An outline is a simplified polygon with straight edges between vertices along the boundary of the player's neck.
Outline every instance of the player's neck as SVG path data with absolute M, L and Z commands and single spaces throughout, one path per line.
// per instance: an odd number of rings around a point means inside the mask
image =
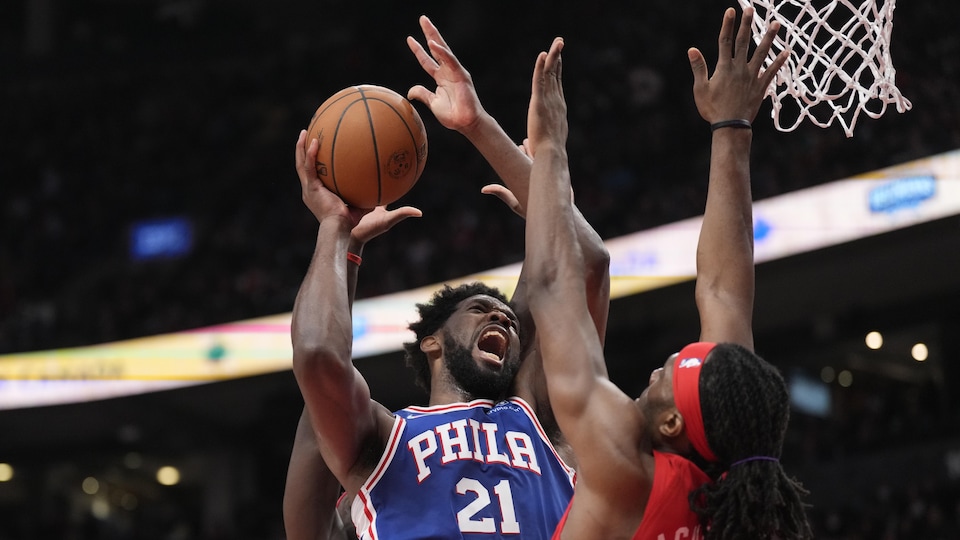
M 495 398 L 487 396 L 478 396 L 468 392 L 456 385 L 450 384 L 432 384 L 429 400 L 429 405 L 432 406 L 446 405 L 454 403 L 465 403 L 480 399 L 488 399 L 492 401 L 499 401 L 499 398 Z
M 429 403 L 430 406 L 446 405 L 454 403 L 468 402 L 474 399 L 471 395 L 459 388 L 451 385 L 445 384 L 440 385 L 434 384 L 431 389 Z

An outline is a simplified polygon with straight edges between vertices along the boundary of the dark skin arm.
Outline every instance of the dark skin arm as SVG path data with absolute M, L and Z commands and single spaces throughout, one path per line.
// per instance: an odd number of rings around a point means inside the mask
M 712 139 L 708 194 L 697 250 L 697 276 L 695 296 L 700 317 L 701 341 L 738 343 L 753 351 L 752 315 L 754 300 L 754 279 L 752 198 L 750 182 L 750 153 L 752 129 L 728 128 L 715 130 Z M 719 39 L 719 56 L 714 74 L 710 78 L 702 53 L 694 47 L 687 51 L 694 78 L 693 91 L 698 110 L 706 122 L 713 123 L 733 119 L 742 119 L 753 122 L 773 77 L 788 57 L 789 51 L 783 51 L 769 68 L 761 73 L 763 63 L 779 25 L 774 21 L 754 54 L 750 56 L 752 8 L 745 10 L 738 30 L 734 36 L 736 13 L 732 7 L 724 12 L 724 20 Z
M 426 48 L 410 36 L 407 43 L 423 68 L 433 79 L 437 86 L 434 92 L 418 84 L 409 90 L 408 97 L 426 104 L 444 127 L 460 132 L 478 149 L 506 186 L 495 185 L 483 187 L 483 192 L 499 196 L 522 218 L 526 213 L 532 162 L 526 152 L 507 135 L 497 121 L 483 109 L 470 74 L 461 64 L 432 22 L 422 15 L 420 23 L 426 42 Z M 534 405 L 542 424 L 553 434 L 554 442 L 559 442 L 543 374 L 536 326 L 529 310 L 525 264 L 511 300 L 520 322 L 524 352 L 523 365 L 515 380 L 514 393 Z M 595 333 L 602 343 L 605 336 L 609 304 L 609 255 L 601 238 L 574 206 L 576 237 L 583 255 L 581 261 L 587 301 Z M 564 452 L 564 458 L 571 462 L 574 456 Z
M 369 387 L 352 363 L 352 296 L 351 273 L 357 271 L 348 267 L 346 254 L 349 249 L 357 249 L 364 239 L 353 233 L 370 211 L 351 208 L 322 185 L 313 166 L 318 146 L 316 140 L 306 141 L 306 133 L 302 131 L 296 147 L 296 160 L 304 202 L 319 222 L 316 250 L 295 302 L 292 321 L 293 367 L 324 461 L 347 492 L 356 492 L 373 465 L 359 459 L 363 452 L 382 447 L 393 421 L 391 413 L 370 399 Z M 367 221 L 380 219 L 374 214 Z
M 312 427 L 308 410 L 304 408 L 297 429 L 288 469 L 283 502 L 284 524 L 288 540 L 346 539 L 357 535 L 349 518 L 350 497 L 338 508 L 336 504 L 341 491 L 340 483 L 324 461 Z M 420 210 L 410 207 L 403 207 L 389 211 L 384 207 L 378 207 L 371 212 L 363 216 L 351 232 L 349 251 L 361 256 L 365 244 L 371 239 L 385 232 L 404 219 L 421 215 Z M 360 266 L 345 260 L 351 309 Z
M 299 422 L 289 463 L 283 501 L 283 511 L 285 532 L 287 540 L 346 540 L 346 536 L 343 523 L 336 509 L 336 504 L 341 492 L 341 485 L 321 457 L 319 447 L 311 426 L 308 412 L 304 408 Z
M 549 53 L 542 54 L 535 70 L 528 128 L 535 159 L 527 224 L 527 265 L 530 269 L 531 303 L 534 318 L 538 320 L 549 391 L 560 426 L 578 456 L 579 478 L 570 514 L 562 535 L 566 538 L 622 536 L 637 530 L 648 500 L 654 472 L 651 442 L 645 435 L 648 421 L 637 404 L 608 380 L 601 345 L 592 335 L 592 326 L 583 299 L 580 253 L 575 240 L 572 210 L 565 196 L 569 178 L 564 145 L 566 136 L 566 111 L 560 80 L 559 52 L 556 41 Z M 753 294 L 752 224 L 749 170 L 750 131 L 722 128 L 713 134 L 708 200 L 698 250 L 697 300 L 704 339 L 752 344 L 751 317 Z M 735 11 L 726 11 L 720 33 L 721 53 L 714 76 L 708 79 L 702 55 L 695 48 L 687 52 L 694 75 L 694 93 L 700 114 L 710 123 L 737 118 L 752 121 L 776 70 L 787 57 L 784 53 L 767 72 L 757 75 L 777 28 L 773 24 L 751 60 L 747 52 L 752 9 L 745 14 L 734 45 Z
M 574 209 L 569 197 L 570 179 L 566 150 L 567 112 L 561 81 L 561 54 L 563 40 L 556 38 L 548 53 L 541 53 L 535 65 L 528 121 L 529 145 L 534 158 L 527 217 L 525 265 L 527 269 L 531 312 L 538 325 L 546 380 L 557 420 L 577 456 L 579 477 L 570 517 L 563 533 L 572 537 L 603 537 L 607 531 L 622 529 L 617 522 L 639 501 L 631 494 L 649 492 L 649 479 L 644 475 L 636 449 L 640 422 L 629 398 L 609 381 L 601 342 L 595 330 L 587 307 L 583 276 L 582 251 L 577 238 Z M 580 513 L 589 508 L 589 520 L 596 529 L 587 535 Z

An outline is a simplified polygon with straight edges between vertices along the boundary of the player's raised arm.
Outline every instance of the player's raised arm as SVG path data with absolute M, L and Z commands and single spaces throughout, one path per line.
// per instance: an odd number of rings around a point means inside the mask
M 531 165 L 531 159 L 504 131 L 500 125 L 482 106 L 470 75 L 457 58 L 434 24 L 424 15 L 419 20 L 425 39 L 425 47 L 412 37 L 407 37 L 407 43 L 423 69 L 437 83 L 434 92 L 420 85 L 412 87 L 407 96 L 426 104 L 444 127 L 460 132 L 477 148 L 504 183 L 505 187 L 496 184 L 484 187 L 483 192 L 496 195 L 523 218 L 526 213 Z M 556 431 L 539 352 L 537 327 L 529 311 L 525 266 L 510 301 L 520 322 L 524 352 L 524 362 L 514 384 L 515 393 L 531 402 L 555 443 L 561 444 L 560 434 Z M 582 276 L 594 330 L 602 342 L 605 337 L 609 306 L 609 253 L 600 237 L 574 206 L 576 232 L 583 256 L 579 260 L 584 270 Z M 572 463 L 573 456 L 561 447 L 563 457 Z
M 709 78 L 703 54 L 694 48 L 687 51 L 694 77 L 693 88 L 697 109 L 713 130 L 707 202 L 697 250 L 696 299 L 701 321 L 701 341 L 738 343 L 753 350 L 752 316 L 754 297 L 754 280 L 752 198 L 750 182 L 750 149 L 752 138 L 751 126 L 773 77 L 786 59 L 789 51 L 784 51 L 768 69 L 761 72 L 762 64 L 780 24 L 773 22 L 754 54 L 750 55 L 752 8 L 746 9 L 735 36 L 736 14 L 732 7 L 725 11 L 719 39 L 719 56 L 713 76 Z
M 588 311 L 584 286 L 581 246 L 577 240 L 576 218 L 570 197 L 570 178 L 565 147 L 567 132 L 566 107 L 562 91 L 560 52 L 564 44 L 559 38 L 552 45 L 550 51 L 539 55 L 534 73 L 528 125 L 531 150 L 534 156 L 526 229 L 526 260 L 530 307 L 538 328 L 540 352 L 553 411 L 560 428 L 576 455 L 580 475 L 574 500 L 580 499 L 604 514 L 617 512 L 627 499 L 610 495 L 648 488 L 648 477 L 637 456 L 637 442 L 642 425 L 630 398 L 608 380 L 602 347 Z
M 463 134 L 481 153 L 498 175 L 514 193 L 522 207 L 526 207 L 527 185 L 531 162 L 504 131 L 497 121 L 484 110 L 477 94 L 471 75 L 460 62 L 437 28 L 427 16 L 420 16 L 419 21 L 425 40 L 424 45 L 412 37 L 407 37 L 407 44 L 424 70 L 436 83 L 436 89 L 432 91 L 421 85 L 415 85 L 408 91 L 408 98 L 425 104 L 443 126 Z
M 540 345 L 551 393 L 556 386 L 555 407 L 565 410 L 582 408 L 582 404 L 570 405 L 571 400 L 556 398 L 577 395 L 577 401 L 586 398 L 587 391 L 580 387 L 593 385 L 594 373 L 604 376 L 606 372 L 603 358 L 594 354 L 600 347 L 599 339 L 589 322 L 585 299 L 583 256 L 577 237 L 574 210 L 570 195 L 570 178 L 566 145 L 568 130 L 566 116 L 567 110 L 562 91 L 561 76 L 561 52 L 564 42 L 557 37 L 548 52 L 539 54 L 535 67 L 528 118 L 529 147 L 533 157 L 526 225 L 525 267 L 531 312 L 540 330 Z M 593 363 L 584 362 L 583 357 L 589 357 Z
M 322 185 L 313 166 L 318 145 L 316 141 L 307 141 L 303 131 L 297 143 L 296 156 L 297 168 L 301 183 L 303 200 L 319 222 L 316 249 L 294 305 L 291 333 L 293 349 L 293 368 L 315 431 L 322 442 L 321 449 L 326 464 L 348 491 L 355 491 L 368 473 L 367 464 L 357 462 L 362 452 L 369 450 L 369 444 L 382 445 L 393 418 L 370 399 L 369 387 L 352 363 L 352 341 L 351 292 L 347 267 L 349 248 L 354 241 L 350 233 L 367 211 L 351 209 Z
M 523 217 L 527 205 L 531 161 L 521 148 L 507 135 L 500 124 L 482 106 L 470 74 L 460 62 L 431 20 L 425 16 L 420 16 L 420 24 L 425 38 L 425 47 L 412 37 L 407 38 L 408 45 L 422 67 L 434 80 L 437 86 L 434 92 L 421 85 L 411 88 L 407 97 L 420 101 L 428 106 L 441 124 L 462 134 L 478 149 L 503 182 L 517 203 L 510 206 Z M 600 237 L 574 207 L 577 236 L 584 254 L 583 261 L 588 299 L 598 335 L 604 339 L 609 305 L 609 255 Z M 513 301 L 523 324 L 528 317 L 522 279 L 513 297 Z M 484 191 L 498 195 L 502 193 L 492 189 Z
M 349 533 L 356 537 L 355 530 L 349 519 L 350 499 L 337 506 L 341 485 L 323 459 L 311 424 L 308 410 L 304 408 L 297 429 L 289 463 L 283 501 L 284 524 L 288 540 L 337 540 L 350 538 Z M 410 206 L 389 210 L 381 206 L 363 216 L 358 224 L 352 231 L 348 251 L 360 258 L 366 243 L 408 217 L 420 217 L 421 211 Z M 344 259 L 343 263 L 347 273 L 349 303 L 352 306 L 360 264 Z

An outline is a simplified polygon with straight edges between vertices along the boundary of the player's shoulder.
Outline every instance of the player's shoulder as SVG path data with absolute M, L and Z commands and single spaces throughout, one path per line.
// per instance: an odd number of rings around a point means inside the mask
M 706 474 L 696 463 L 685 457 L 675 453 L 654 451 L 654 456 L 656 470 L 657 474 L 669 475 L 676 478 L 688 478 L 698 482 L 704 482 L 710 480 Z

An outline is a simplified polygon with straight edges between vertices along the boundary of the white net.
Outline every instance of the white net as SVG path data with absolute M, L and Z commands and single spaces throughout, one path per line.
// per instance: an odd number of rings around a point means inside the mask
M 775 78 L 768 91 L 772 100 L 772 116 L 777 129 L 791 132 L 806 118 L 819 127 L 829 127 L 835 120 L 841 124 L 847 136 L 851 138 L 861 111 L 874 119 L 883 115 L 889 104 L 895 104 L 899 113 L 908 110 L 913 106 L 899 91 L 895 83 L 895 73 L 890 54 L 890 47 L 895 0 L 738 0 L 742 7 L 754 6 L 755 12 L 752 30 L 755 41 L 759 42 L 771 22 L 779 20 L 781 27 L 766 61 L 768 66 L 785 47 L 791 50 L 790 57 Z

